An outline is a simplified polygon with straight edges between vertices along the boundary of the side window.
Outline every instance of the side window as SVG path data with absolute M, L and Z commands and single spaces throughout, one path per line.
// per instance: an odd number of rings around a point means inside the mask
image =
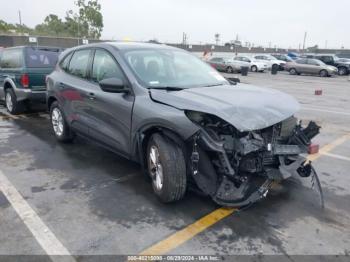
M 100 50 L 96 50 L 93 63 L 92 76 L 92 80 L 96 82 L 98 82 L 102 80 L 107 78 L 111 78 L 115 77 L 120 79 L 124 79 L 124 76 L 119 66 L 109 53 L 106 51 Z
M 295 61 L 297 62 L 295 63 L 302 64 L 306 64 L 307 63 L 306 59 L 300 59 Z
M 308 61 L 308 64 L 313 65 L 319 65 L 319 62 L 316 60 L 312 59 L 308 59 L 307 63 Z
M 4 50 L 2 56 L 0 64 L 1 69 L 2 68 L 19 68 L 23 66 L 23 53 L 22 49 L 11 49 L 7 50 Z
M 87 78 L 87 71 L 90 53 L 90 50 L 77 50 L 79 51 L 75 51 L 70 61 L 68 71 L 70 74 L 83 78 Z
M 332 63 L 333 61 L 333 57 L 329 56 L 323 56 L 320 60 L 326 63 Z
M 65 71 L 68 71 L 68 68 L 70 60 L 72 56 L 72 53 L 68 54 L 60 63 L 60 67 Z

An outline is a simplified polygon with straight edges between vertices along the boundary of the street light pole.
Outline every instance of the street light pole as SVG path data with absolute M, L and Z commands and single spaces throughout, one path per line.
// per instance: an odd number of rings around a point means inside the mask
M 305 51 L 305 46 L 307 34 L 307 33 L 306 31 L 304 35 L 303 46 L 303 54 Z

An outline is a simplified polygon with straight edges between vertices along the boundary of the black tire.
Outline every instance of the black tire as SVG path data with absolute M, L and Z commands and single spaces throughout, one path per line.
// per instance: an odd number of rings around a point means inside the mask
M 53 131 L 55 136 L 58 141 L 65 143 L 71 142 L 73 140 L 74 136 L 73 132 L 70 129 L 67 123 L 63 113 L 57 101 L 53 102 L 50 108 L 50 119 Z M 62 125 L 63 125 L 62 129 L 62 133 L 60 133 L 56 132 L 54 125 L 54 121 L 53 120 L 54 116 L 53 115 L 56 110 L 57 110 L 60 112 L 62 119 Z
M 24 110 L 24 106 L 23 102 L 21 102 L 17 101 L 17 97 L 13 89 L 11 88 L 7 88 L 5 91 L 5 105 L 7 110 L 10 114 L 15 115 L 22 113 Z M 8 104 L 7 96 L 10 96 L 11 102 L 9 103 Z
M 234 71 L 232 67 L 230 66 L 229 65 L 226 69 L 226 73 L 233 73 Z
M 157 133 L 150 138 L 147 148 L 147 161 L 148 171 L 152 179 L 152 184 L 153 190 L 156 195 L 161 202 L 166 203 L 172 202 L 182 199 L 186 191 L 187 178 L 186 175 L 186 164 L 184 155 L 180 147 L 170 140 Z M 158 155 L 157 160 L 160 164 L 162 172 L 162 186 L 159 188 L 157 188 L 155 179 L 156 172 L 154 168 L 152 170 L 151 150 L 154 150 L 154 146 L 158 151 Z
M 345 75 L 347 75 L 349 73 L 347 68 L 345 67 L 339 67 L 338 70 L 338 74 L 342 76 Z
M 251 65 L 251 71 L 253 72 L 257 72 L 258 70 L 257 66 L 253 65 L 252 67 Z
M 295 75 L 299 74 L 295 68 L 291 68 L 289 71 L 289 72 L 291 75 Z
M 328 76 L 328 72 L 327 71 L 323 69 L 323 71 L 322 69 L 319 73 L 320 77 L 327 77 Z

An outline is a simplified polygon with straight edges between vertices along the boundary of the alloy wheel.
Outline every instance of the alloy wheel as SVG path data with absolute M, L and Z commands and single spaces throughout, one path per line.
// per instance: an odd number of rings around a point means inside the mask
M 163 168 L 160 161 L 158 148 L 156 146 L 152 146 L 150 149 L 149 156 L 149 160 L 150 172 L 152 180 L 153 186 L 157 189 L 155 190 L 160 191 L 162 189 L 163 185 Z
M 57 108 L 54 108 L 52 111 L 51 119 L 54 131 L 57 136 L 62 136 L 64 128 L 63 118 L 62 115 L 61 111 Z
M 12 96 L 11 95 L 8 91 L 6 94 L 6 99 L 5 97 L 6 102 L 6 106 L 9 112 L 12 112 L 13 108 Z

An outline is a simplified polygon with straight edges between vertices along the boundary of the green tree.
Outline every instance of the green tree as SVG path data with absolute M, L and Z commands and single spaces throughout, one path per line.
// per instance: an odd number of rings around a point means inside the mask
M 98 2 L 98 0 L 77 0 L 76 4 L 78 8 L 78 13 L 75 13 L 71 10 L 66 13 L 66 16 L 63 20 L 54 14 L 50 14 L 44 19 L 43 23 L 37 25 L 34 29 L 30 28 L 23 24 L 23 25 L 6 23 L 6 22 L 0 19 L 0 32 L 6 32 L 25 33 L 29 34 L 63 36 L 82 37 L 99 39 L 103 28 L 103 17 L 101 13 L 101 6 Z
M 44 23 L 40 24 L 35 27 L 35 29 L 39 34 L 56 35 L 56 36 L 65 34 L 65 24 L 57 15 L 51 14 L 45 18 Z
M 89 0 L 86 4 L 86 0 L 78 0 L 76 4 L 79 8 L 78 13 L 79 18 L 78 23 L 79 21 L 79 27 L 81 24 L 82 28 L 82 32 L 84 32 L 84 37 L 100 38 L 103 28 L 103 17 L 101 13 L 101 6 L 98 2 L 98 0 Z M 84 30 L 88 30 L 85 33 Z

